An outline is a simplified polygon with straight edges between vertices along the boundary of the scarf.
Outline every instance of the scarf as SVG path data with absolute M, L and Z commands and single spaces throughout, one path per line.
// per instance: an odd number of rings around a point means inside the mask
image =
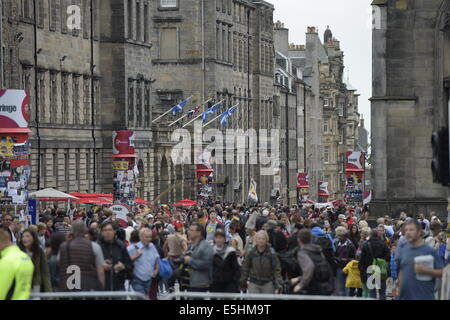
M 225 246 L 222 248 L 218 248 L 215 244 L 214 249 L 215 253 L 218 254 L 223 260 L 227 247 Z

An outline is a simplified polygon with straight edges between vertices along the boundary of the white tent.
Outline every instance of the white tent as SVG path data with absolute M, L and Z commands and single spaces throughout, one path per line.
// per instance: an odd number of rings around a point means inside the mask
M 67 200 L 74 199 L 79 199 L 76 197 L 71 195 L 57 190 L 52 188 L 48 188 L 46 189 L 40 190 L 29 194 L 29 198 L 34 199 L 32 198 L 41 199 L 63 199 Z

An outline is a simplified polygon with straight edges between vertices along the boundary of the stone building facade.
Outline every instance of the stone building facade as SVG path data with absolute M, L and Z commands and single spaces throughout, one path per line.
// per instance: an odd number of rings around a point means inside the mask
M 301 172 L 308 172 L 310 186 L 309 195 L 311 199 L 317 199 L 317 191 L 315 187 L 321 178 L 321 171 L 316 169 L 321 160 L 321 140 L 317 139 L 322 133 L 320 124 L 321 116 L 316 114 L 321 105 L 316 103 L 314 91 L 319 89 L 318 80 L 315 84 L 312 75 L 312 67 L 314 58 L 318 69 L 318 58 L 313 49 L 308 56 L 304 45 L 289 44 L 289 29 L 285 28 L 284 24 L 279 21 L 275 23 L 275 37 L 276 61 L 275 81 L 277 89 L 276 95 L 281 107 L 281 116 L 278 128 L 280 128 L 281 166 L 279 171 L 281 184 L 285 188 L 281 188 L 281 196 L 286 200 L 288 193 L 290 203 L 296 203 L 299 196 L 297 192 L 297 175 Z M 289 132 L 289 147 L 286 142 L 286 127 Z M 289 166 L 287 166 L 287 152 L 289 148 Z M 287 173 L 289 167 L 289 188 L 287 188 L 288 182 Z M 289 112 L 286 119 L 286 109 Z
M 374 14 L 373 45 L 373 96 L 371 100 L 373 174 L 372 179 L 373 193 L 371 207 L 371 213 L 375 216 L 390 214 L 396 216 L 403 210 L 412 214 L 434 211 L 439 215 L 446 216 L 448 189 L 438 184 L 433 183 L 430 166 L 432 157 L 430 138 L 433 131 L 448 124 L 448 114 L 450 69 L 448 62 L 450 55 L 450 26 L 449 22 L 450 10 L 450 0 L 429 0 L 425 1 L 403 0 L 376 0 L 372 2 Z
M 150 39 L 156 45 L 152 51 L 152 75 L 156 80 L 152 97 L 153 115 L 154 120 L 182 100 L 193 96 L 183 113 L 210 98 L 215 102 L 225 101 L 216 115 L 239 103 L 239 107 L 227 125 L 222 127 L 217 121 L 204 129 L 219 128 L 223 133 L 227 129 L 253 129 L 271 128 L 272 118 L 267 115 L 272 115 L 274 89 L 273 82 L 274 59 L 273 38 L 273 5 L 263 1 L 231 0 L 202 1 L 186 0 L 162 1 L 158 0 L 151 3 L 152 14 L 150 22 L 153 31 Z M 170 187 L 178 184 L 182 197 L 195 197 L 195 166 L 191 164 L 177 165 L 171 161 L 171 151 L 176 143 L 170 140 L 174 130 L 187 124 L 188 118 L 169 128 L 169 124 L 181 116 L 166 115 L 153 124 L 154 140 L 155 144 L 154 151 L 157 158 L 155 171 L 160 173 L 155 178 L 156 195 L 162 202 L 179 200 L 179 196 L 173 192 L 178 187 Z M 215 196 L 226 201 L 246 202 L 248 193 L 250 176 L 257 182 L 257 190 L 260 201 L 268 201 L 273 187 L 273 177 L 261 175 L 260 164 L 249 165 L 248 153 L 245 157 L 245 164 L 219 164 L 215 165 Z M 188 125 L 185 129 L 192 135 L 194 126 Z
M 151 120 L 150 106 L 151 66 L 148 58 L 151 47 L 149 40 L 150 30 L 144 26 L 149 16 L 149 1 L 135 0 L 126 1 L 112 0 L 75 1 L 59 0 L 30 0 L 2 1 L 4 7 L 3 27 L 7 38 L 23 38 L 20 44 L 11 47 L 12 56 L 5 62 L 12 72 L 4 72 L 5 79 L 3 88 L 26 88 L 30 96 L 30 127 L 33 132 L 30 137 L 32 176 L 29 190 L 51 187 L 68 192 L 112 192 L 112 130 L 131 129 L 136 131 L 137 160 L 141 178 L 137 195 L 149 199 L 152 194 L 153 158 L 151 147 L 152 136 L 149 129 Z M 93 6 L 91 20 L 91 2 Z M 34 58 L 37 54 L 37 65 Z
M 328 187 L 331 200 L 344 198 L 344 192 L 346 181 L 345 174 L 346 151 L 358 151 L 357 146 L 358 125 L 359 121 L 358 102 L 358 94 L 356 94 L 356 89 L 347 86 L 343 79 L 344 69 L 344 54 L 340 47 L 340 43 L 337 39 L 333 37 L 331 30 L 327 28 L 324 33 L 324 42 L 323 46 L 329 61 L 321 65 L 320 70 L 320 86 L 323 99 L 323 161 L 324 165 L 323 180 L 329 183 Z

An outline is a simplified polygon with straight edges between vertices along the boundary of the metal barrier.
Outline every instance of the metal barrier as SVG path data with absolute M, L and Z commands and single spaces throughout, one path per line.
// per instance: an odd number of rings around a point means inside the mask
M 262 294 L 238 293 L 223 293 L 201 292 L 176 292 L 160 297 L 159 301 L 160 300 L 176 300 L 180 298 L 209 300 L 214 299 L 241 300 L 331 300 L 347 300 L 354 301 L 361 300 L 365 301 L 370 300 L 374 300 L 376 299 L 368 298 L 345 297 L 337 296 L 329 296 L 307 295 L 302 295 L 294 294 L 290 295 L 286 294 Z
M 91 291 L 87 292 L 59 292 L 37 293 L 30 293 L 30 300 L 149 300 L 147 296 L 137 292 L 119 291 L 115 292 L 95 291 Z

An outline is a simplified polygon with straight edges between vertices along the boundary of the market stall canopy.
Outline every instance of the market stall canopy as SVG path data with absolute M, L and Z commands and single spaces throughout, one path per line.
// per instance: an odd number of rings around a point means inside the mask
M 112 202 L 112 201 L 107 199 L 101 198 L 89 198 L 85 197 L 83 198 L 82 198 L 72 201 L 73 203 L 84 204 L 111 204 Z
M 113 201 L 113 196 L 112 194 L 100 193 L 88 193 L 72 192 L 74 193 L 70 193 L 70 195 L 78 197 L 82 201 L 74 201 L 74 203 L 87 204 L 101 203 L 105 204 L 114 202 Z M 139 198 L 135 198 L 134 201 L 138 204 L 148 205 L 150 203 L 149 202 Z M 92 202 L 94 201 L 99 201 L 97 202 Z
M 148 205 L 149 203 L 149 202 L 139 198 L 135 198 L 134 201 L 138 204 Z
M 29 198 L 31 199 L 35 198 L 41 201 L 66 201 L 74 199 L 78 199 L 78 197 L 68 194 L 52 188 L 45 188 L 47 189 L 40 190 L 29 194 Z
M 192 200 L 187 199 L 183 199 L 185 200 L 182 200 L 175 204 L 172 205 L 174 206 L 190 206 L 197 205 L 197 202 Z

